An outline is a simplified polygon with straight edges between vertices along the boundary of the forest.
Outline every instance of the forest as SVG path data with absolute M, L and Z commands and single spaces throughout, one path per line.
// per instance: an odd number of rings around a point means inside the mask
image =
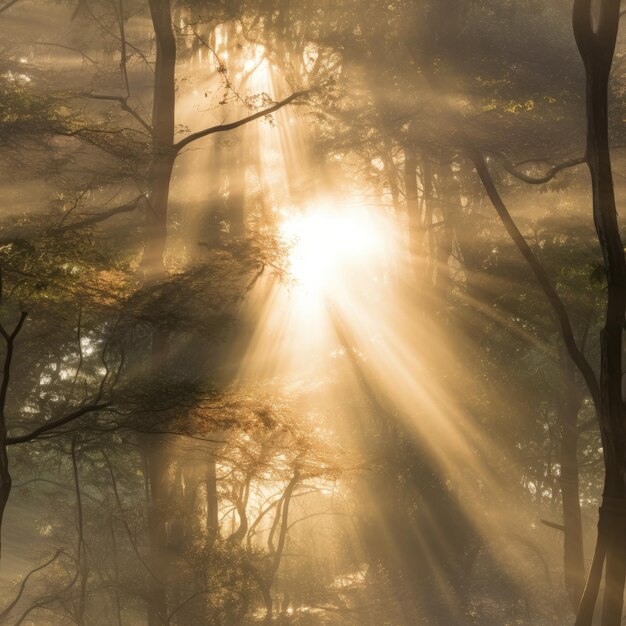
M 612 0 L 0 0 L 0 626 L 623 626 L 626 577 L 626 259 L 621 215 L 626 211 L 626 38 L 626 1 Z

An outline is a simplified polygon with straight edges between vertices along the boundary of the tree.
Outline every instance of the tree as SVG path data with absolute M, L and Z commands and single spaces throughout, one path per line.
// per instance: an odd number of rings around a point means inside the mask
M 607 281 L 607 298 L 605 324 L 601 334 L 600 389 L 598 413 L 605 463 L 605 483 L 598 523 L 598 539 L 590 573 L 577 618 L 577 625 L 590 624 L 593 616 L 593 600 L 597 594 L 599 572 L 606 561 L 605 586 L 602 619 L 603 626 L 615 626 L 621 622 L 626 571 L 626 546 L 622 531 L 626 522 L 626 486 L 624 482 L 625 461 L 624 438 L 624 403 L 622 395 L 622 340 L 626 303 L 626 264 L 617 217 L 609 145 L 608 122 L 608 81 L 614 53 L 620 14 L 620 2 L 602 1 L 595 29 L 590 2 L 576 1 L 573 12 L 574 35 L 585 67 L 586 82 L 587 142 L 585 158 L 591 177 L 594 221 L 603 258 Z

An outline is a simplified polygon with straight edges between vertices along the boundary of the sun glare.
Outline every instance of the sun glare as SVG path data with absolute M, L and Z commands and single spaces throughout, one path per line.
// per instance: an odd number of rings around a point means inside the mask
M 343 283 L 354 278 L 361 273 L 369 257 L 377 254 L 382 244 L 383 235 L 365 211 L 352 211 L 344 213 L 334 213 L 329 209 L 321 209 L 292 217 L 285 221 L 281 227 L 282 236 L 291 249 L 289 257 L 290 273 L 298 285 L 310 294 L 314 294 L 328 296 Z

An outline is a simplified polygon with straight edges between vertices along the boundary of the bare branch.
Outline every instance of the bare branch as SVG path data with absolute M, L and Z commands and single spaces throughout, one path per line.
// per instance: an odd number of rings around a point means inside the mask
M 550 520 L 540 519 L 540 522 L 545 525 L 556 530 L 558 530 L 564 532 L 564 525 L 549 521 Z
M 108 402 L 88 404 L 72 412 L 57 419 L 49 421 L 30 432 L 25 434 L 11 437 L 7 437 L 6 444 L 13 445 L 30 442 L 47 433 L 73 421 L 87 414 L 100 411 L 104 411 L 110 408 L 113 402 Z
M 101 21 L 96 14 L 92 11 L 87 3 L 80 3 L 78 7 L 82 6 L 94 21 L 99 28 L 105 33 L 120 42 L 121 42 L 120 37 L 116 34 Z M 144 62 L 147 68 L 153 71 L 152 65 L 146 54 L 143 51 L 126 40 L 125 45 L 133 50 Z
M 140 194 L 128 203 L 108 210 L 103 212 L 92 215 L 82 220 L 58 227 L 51 231 L 55 234 L 60 234 L 68 231 L 81 229 L 106 220 L 114 216 L 119 214 L 131 212 L 135 210 L 140 202 L 145 196 Z
M 597 412 L 600 405 L 600 390 L 598 381 L 591 366 L 583 353 L 577 345 L 566 308 L 546 272 L 515 223 L 496 188 L 482 153 L 474 147 L 468 147 L 468 152 L 483 185 L 507 232 L 522 254 L 533 272 L 550 304 L 558 322 L 563 340 L 570 357 L 582 374 L 593 400 Z
M 586 162 L 586 156 L 573 158 L 552 166 L 543 176 L 533 177 L 518 170 L 515 165 L 508 160 L 501 154 L 495 154 L 503 167 L 508 173 L 521 180 L 527 183 L 536 185 L 545 184 L 554 178 L 557 174 L 566 169 L 578 166 Z
M 121 44 L 120 55 L 120 68 L 126 92 L 126 98 L 129 98 L 131 94 L 127 68 L 127 51 L 124 19 L 123 0 L 119 0 L 119 4 L 116 11 L 120 33 L 120 40 Z
M 47 567 L 51 564 L 62 554 L 62 550 L 57 550 L 53 556 L 43 564 L 31 570 L 24 578 L 20 586 L 20 588 L 16 596 L 6 608 L 0 614 L 0 621 L 7 617 L 10 612 L 18 603 L 22 595 L 31 576 Z
M 84 60 L 89 61 L 92 65 L 97 65 L 97 62 L 81 50 L 77 48 L 54 42 L 47 42 L 35 41 L 33 45 L 40 46 L 45 46 L 56 47 L 70 51 L 78 54 L 83 57 Z
M 5 339 L 6 345 L 6 353 L 3 370 L 2 381 L 0 388 L 0 414 L 4 421 L 4 415 L 6 404 L 12 359 L 13 355 L 13 349 L 14 341 L 21 329 L 27 317 L 27 312 L 23 311 L 14 329 L 10 334 L 5 330 L 4 326 L 0 323 L 0 335 Z
M 128 105 L 128 100 L 129 96 L 121 96 L 102 94 L 81 93 L 80 96 L 95 100 L 118 102 L 123 110 L 131 115 L 134 119 L 140 123 L 140 125 L 150 133 L 152 133 L 152 128 L 150 124 L 144 120 L 138 112 Z
M 117 480 L 115 476 L 111 462 L 107 454 L 101 450 L 100 453 L 105 460 L 110 477 L 115 500 L 119 511 L 119 518 L 123 525 L 132 548 L 137 558 L 148 574 L 157 582 L 162 585 L 165 584 L 153 571 L 142 555 L 137 544 L 130 526 L 126 520 L 125 515 L 117 485 Z M 173 586 L 171 587 L 182 591 L 183 587 Z
M 296 470 L 292 478 L 288 484 L 283 497 L 283 504 L 281 514 L 281 522 L 277 546 L 273 554 L 274 558 L 270 572 L 272 581 L 278 570 L 284 549 L 286 540 L 287 532 L 289 528 L 289 510 L 292 494 L 300 479 L 300 472 Z
M 191 134 L 174 144 L 173 149 L 178 152 L 193 142 L 206 136 L 220 132 L 226 132 L 240 127 L 250 122 L 268 115 L 278 110 L 296 100 L 309 94 L 311 91 L 300 91 L 292 94 L 286 98 L 267 108 L 250 115 L 234 122 L 217 125 Z
M 10 1 L 1 7 L 0 8 L 0 13 L 2 13 L 9 9 L 10 8 L 19 1 L 17 0 L 10 0 Z

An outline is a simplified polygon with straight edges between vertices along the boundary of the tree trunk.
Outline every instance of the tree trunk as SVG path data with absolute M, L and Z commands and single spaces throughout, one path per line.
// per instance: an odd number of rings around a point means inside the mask
M 439 207 L 443 224 L 437 227 L 437 243 L 436 256 L 437 260 L 436 267 L 437 306 L 441 312 L 447 307 L 451 288 L 450 260 L 454 251 L 454 236 L 457 218 L 461 205 L 459 185 L 454 178 L 454 172 L 450 166 L 441 166 L 439 170 L 441 177 L 439 181 L 442 200 Z M 431 237 L 433 236 L 431 223 Z
M 12 483 L 12 479 L 9 470 L 9 466 L 6 442 L 6 426 L 3 418 L 1 428 L 3 432 L 0 435 L 0 530 L 2 527 L 2 523 L 5 511 L 10 495 Z M 2 545 L 0 532 L 0 555 Z
M 148 561 L 150 565 L 148 619 L 148 626 L 163 626 L 167 624 L 168 607 L 167 596 L 167 567 L 166 556 L 167 534 L 166 514 L 168 497 L 168 478 L 166 461 L 163 457 L 162 447 L 157 440 L 144 442 L 143 448 L 146 455 L 149 476 L 150 490 L 150 500 L 148 510 L 149 540 L 149 557 Z
M 151 169 L 151 190 L 147 205 L 145 246 L 142 264 L 145 278 L 145 282 L 149 284 L 164 277 L 164 258 L 167 242 L 167 229 L 168 203 L 170 183 L 175 159 L 175 154 L 163 148 L 161 152 L 154 155 L 154 162 Z
M 564 547 L 564 571 L 565 587 L 572 606 L 577 609 L 583 590 L 585 577 L 582 520 L 579 493 L 579 478 L 577 452 L 578 446 L 578 437 L 577 420 L 582 401 L 581 395 L 577 390 L 573 363 L 563 349 L 560 356 L 562 379 L 562 397 L 559 403 L 557 413 L 560 429 L 560 483 L 563 513 Z
M 206 522 L 207 530 L 207 541 L 209 545 L 212 545 L 217 537 L 219 531 L 218 504 L 216 464 L 216 457 L 211 454 L 206 463 L 206 473 L 205 477 L 207 504 L 207 518 Z
M 417 178 L 417 159 L 413 146 L 407 145 L 404 150 L 404 176 L 409 235 L 409 249 L 411 256 L 411 260 L 418 282 L 423 278 L 424 270 L 423 263 L 421 210 L 418 193 Z
M 626 308 L 626 265 L 617 216 L 610 156 L 608 129 L 608 84 L 617 35 L 621 0 L 601 0 L 595 30 L 591 0 L 574 0 L 573 25 L 576 41 L 586 71 L 587 144 L 586 159 L 591 176 L 594 222 L 603 257 L 608 284 L 605 324 L 601 337 L 600 397 L 599 416 L 605 466 L 605 480 L 602 503 L 599 513 L 598 544 L 603 547 L 606 562 L 602 626 L 619 626 L 621 622 L 626 565 L 624 530 L 626 526 L 626 486 L 624 480 L 624 416 L 622 392 L 622 347 L 624 319 Z M 589 616 L 587 605 L 596 602 L 591 596 L 593 589 L 587 585 L 580 607 Z M 579 626 L 591 624 L 577 620 Z
M 2 372 L 2 381 L 0 385 L 0 555 L 1 553 L 1 533 L 3 517 L 10 494 L 12 483 L 12 479 L 10 473 L 7 446 L 8 446 L 7 431 L 6 408 L 13 355 L 14 353 L 14 342 L 21 330 L 27 316 L 27 312 L 23 311 L 18 322 L 10 334 L 5 330 L 4 326 L 0 323 L 0 333 L 5 341 L 6 349 L 5 357 Z M 2 282 L 0 277 L 0 300 L 2 295 Z
M 243 130 L 239 129 L 232 152 L 232 160 L 228 174 L 229 187 L 228 196 L 228 218 L 230 226 L 229 234 L 233 237 L 242 237 L 245 233 L 245 177 L 246 159 Z
M 173 31 L 170 0 L 148 0 L 156 42 L 156 56 L 154 80 L 152 123 L 152 161 L 149 180 L 150 188 L 146 219 L 146 234 L 143 261 L 144 279 L 147 284 L 157 281 L 164 276 L 164 256 L 166 248 L 169 189 L 176 153 L 173 147 L 175 127 L 175 89 L 176 43 Z M 150 561 L 151 567 L 148 619 L 149 626 L 162 626 L 167 623 L 166 546 L 167 542 L 166 519 L 166 510 L 168 494 L 167 456 L 158 439 L 149 439 L 144 444 L 150 482 L 149 527 Z M 151 358 L 153 375 L 162 375 L 167 359 L 167 332 L 159 328 L 153 329 Z
M 169 189 L 176 153 L 173 147 L 175 128 L 175 86 L 176 44 L 172 24 L 170 0 L 148 0 L 156 42 L 156 56 L 153 101 L 152 124 L 152 163 L 150 173 L 150 189 L 146 220 L 146 237 L 143 264 L 147 279 L 159 278 L 163 271 L 163 260 L 167 238 L 167 221 Z
M 168 606 L 168 592 L 167 521 L 167 509 L 169 501 L 169 454 L 158 435 L 148 435 L 143 442 L 143 448 L 147 463 L 150 489 L 150 498 L 148 512 L 150 563 L 151 570 L 148 612 L 148 626 L 163 626 L 167 624 Z M 153 377 L 162 376 L 167 364 L 168 348 L 168 333 L 161 329 L 155 328 L 152 335 L 151 362 Z

